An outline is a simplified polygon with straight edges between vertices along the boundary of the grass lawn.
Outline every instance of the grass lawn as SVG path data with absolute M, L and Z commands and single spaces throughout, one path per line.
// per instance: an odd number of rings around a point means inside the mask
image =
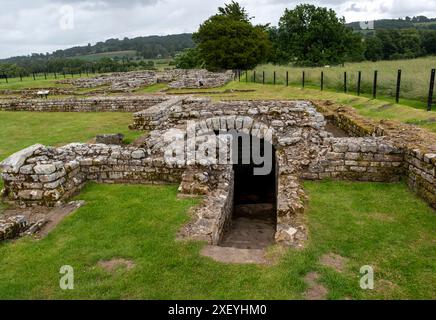
M 202 244 L 197 242 L 175 242 L 176 231 L 188 220 L 187 209 L 198 202 L 194 200 L 180 200 L 176 198 L 177 186 L 137 186 L 89 184 L 78 198 L 86 200 L 87 205 L 68 218 L 46 238 L 40 241 L 25 239 L 0 245 L 0 298 L 39 299 L 233 299 L 301 299 L 306 288 L 303 276 L 314 270 L 321 275 L 320 281 L 329 291 L 329 299 L 407 299 L 436 298 L 435 232 L 436 224 L 433 210 L 409 192 L 404 184 L 351 183 L 323 182 L 305 184 L 311 198 L 307 215 L 310 237 L 307 249 L 298 251 L 289 248 L 274 266 L 224 265 L 199 255 Z M 348 259 L 346 271 L 341 274 L 318 263 L 320 256 L 331 251 Z M 362 265 L 372 265 L 375 270 L 375 291 L 364 291 L 359 288 L 359 270 Z M 59 268 L 64 265 L 72 265 L 75 271 L 75 289 L 67 292 L 59 289 Z M 122 258 L 134 261 L 135 267 L 130 270 L 122 268 L 110 273 L 97 266 L 99 261 Z
M 175 93 L 204 92 L 204 96 L 209 92 L 215 92 L 220 91 L 223 93 L 217 94 L 209 94 L 215 101 L 222 100 L 234 100 L 247 99 L 245 100 L 274 99 L 331 100 L 341 104 L 353 107 L 362 115 L 377 120 L 388 119 L 410 124 L 414 124 L 432 131 L 436 133 L 436 106 L 432 112 L 425 111 L 423 106 L 413 101 L 408 101 L 410 105 L 396 104 L 391 100 L 377 99 L 376 100 L 363 96 L 359 97 L 355 95 L 340 93 L 332 91 L 320 91 L 319 88 L 307 88 L 303 89 L 298 86 L 268 85 L 241 82 L 232 82 L 221 88 L 217 89 L 197 89 L 193 90 L 185 89 L 168 91 Z M 249 90 L 249 92 L 233 92 L 230 90 Z
M 40 143 L 46 145 L 57 146 L 72 142 L 87 142 L 98 134 L 111 133 L 124 133 L 127 141 L 131 141 L 142 134 L 138 132 L 130 131 L 128 127 L 132 120 L 132 114 L 128 113 L 64 113 L 0 112 L 0 160 L 9 156 L 13 153 L 36 143 Z

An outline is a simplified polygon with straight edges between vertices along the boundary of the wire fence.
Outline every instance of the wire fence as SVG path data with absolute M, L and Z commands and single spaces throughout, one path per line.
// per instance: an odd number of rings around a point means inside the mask
M 322 71 L 316 74 L 312 71 L 303 70 L 298 72 L 292 71 L 280 71 L 282 72 L 272 71 L 246 70 L 246 71 L 236 71 L 236 79 L 241 82 L 278 85 L 317 88 L 322 91 L 325 90 L 333 90 L 349 94 L 364 95 L 369 95 L 374 99 L 379 98 L 379 88 L 383 89 L 382 95 L 394 98 L 396 103 L 400 103 L 402 98 L 403 78 L 404 74 L 402 70 L 397 70 L 394 81 L 390 80 L 388 84 L 381 83 L 379 70 L 372 71 L 372 73 L 359 71 L 357 73 L 344 71 L 340 74 L 336 72 L 335 76 L 331 74 L 327 77 L 326 72 Z M 432 111 L 432 107 L 435 105 L 434 96 L 436 69 L 432 69 L 428 75 L 428 95 L 422 94 L 421 99 L 411 99 L 425 104 L 428 111 Z M 406 85 L 411 87 L 410 80 Z M 389 79 L 393 79 L 392 74 Z M 362 80 L 365 75 L 365 81 Z

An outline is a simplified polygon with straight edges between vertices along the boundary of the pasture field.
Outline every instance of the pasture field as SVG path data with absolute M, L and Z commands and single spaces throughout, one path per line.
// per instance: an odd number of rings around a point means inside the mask
M 110 58 L 112 59 L 117 58 L 121 60 L 121 59 L 125 57 L 130 58 L 132 59 L 136 57 L 137 53 L 135 50 L 127 50 L 123 51 L 118 51 L 99 53 L 69 57 L 72 59 L 78 59 L 88 61 L 97 61 L 103 58 Z
M 357 86 L 358 72 L 362 70 L 362 76 L 361 91 L 364 96 L 371 96 L 374 76 L 374 71 L 378 70 L 378 97 L 385 98 L 394 99 L 396 94 L 397 72 L 400 68 L 402 70 L 401 93 L 401 98 L 421 102 L 422 106 L 426 105 L 429 91 L 430 77 L 431 69 L 436 69 L 436 55 L 422 58 L 405 60 L 352 63 L 347 63 L 343 66 L 337 66 L 318 68 L 303 68 L 288 66 L 281 66 L 269 64 L 265 65 L 261 65 L 256 68 L 256 81 L 262 83 L 263 72 L 265 72 L 265 82 L 272 84 L 274 71 L 276 71 L 276 80 L 278 84 L 286 84 L 286 71 L 289 71 L 289 83 L 294 86 L 301 86 L 302 82 L 302 73 L 305 72 L 305 78 L 307 86 L 313 88 L 320 88 L 321 71 L 324 72 L 324 89 L 340 92 L 344 91 L 344 72 L 347 72 L 347 85 L 349 93 L 354 94 L 357 92 Z M 249 81 L 253 81 L 253 71 L 249 72 Z

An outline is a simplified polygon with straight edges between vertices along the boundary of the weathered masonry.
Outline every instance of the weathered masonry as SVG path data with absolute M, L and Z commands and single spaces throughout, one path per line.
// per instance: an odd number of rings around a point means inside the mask
M 271 145 L 274 153 L 273 173 L 268 180 L 274 200 L 268 208 L 274 215 L 275 241 L 296 246 L 302 245 L 307 236 L 304 220 L 304 207 L 305 195 L 300 182 L 305 179 L 317 180 L 326 179 L 391 182 L 407 177 L 412 188 L 435 208 L 435 150 L 421 151 L 400 143 L 392 136 L 363 131 L 363 134 L 352 134 L 358 129 L 346 130 L 351 125 L 341 125 L 339 119 L 346 116 L 315 109 L 314 104 L 304 101 L 230 101 L 213 103 L 208 99 L 198 99 L 190 97 L 164 97 L 144 98 L 144 109 L 140 109 L 137 98 L 109 98 L 114 103 L 124 107 L 107 108 L 113 111 L 135 111 L 131 128 L 148 132 L 144 144 L 136 147 L 96 144 L 72 144 L 58 148 L 34 145 L 13 155 L 0 164 L 5 185 L 3 196 L 8 201 L 21 206 L 55 206 L 65 201 L 80 190 L 88 180 L 103 183 L 129 183 L 146 184 L 179 183 L 181 195 L 205 195 L 204 202 L 195 210 L 195 219 L 181 231 L 180 236 L 190 238 L 205 240 L 212 244 L 219 244 L 232 223 L 236 200 L 239 196 L 240 174 L 230 161 L 232 146 L 227 140 L 223 142 L 223 134 L 230 131 L 256 139 Z M 355 137 L 338 138 L 326 131 L 326 119 L 320 111 L 326 114 L 328 118 Z M 40 105 L 36 110 L 51 108 L 55 111 L 63 108 Z M 215 157 L 207 157 L 216 152 L 225 162 L 217 162 Z M 215 146 L 226 144 L 224 155 Z M 262 187 L 263 181 L 253 178 L 254 183 Z M 182 151 L 183 157 L 175 157 L 176 151 Z M 68 110 L 78 110 L 73 105 Z

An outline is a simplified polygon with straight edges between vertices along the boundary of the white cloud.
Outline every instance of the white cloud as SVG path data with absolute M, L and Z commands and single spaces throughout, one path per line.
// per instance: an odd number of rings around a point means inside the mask
M 135 0 L 131 1 L 115 0 L 0 0 L 0 58 L 16 55 L 29 54 L 33 52 L 46 52 L 78 45 L 82 45 L 108 39 L 149 35 L 161 35 L 195 31 L 201 22 L 216 12 L 218 7 L 229 1 L 219 0 Z M 340 16 L 345 16 L 347 21 L 368 20 L 383 18 L 394 18 L 424 14 L 436 18 L 436 1 L 420 0 L 365 0 L 324 0 L 312 1 L 308 0 L 303 2 L 329 7 L 337 11 Z M 291 0 L 240 0 L 257 23 L 270 23 L 276 25 L 285 8 L 293 8 L 299 2 Z M 71 5 L 74 9 L 74 30 L 63 30 L 59 24 L 61 8 L 65 5 Z

